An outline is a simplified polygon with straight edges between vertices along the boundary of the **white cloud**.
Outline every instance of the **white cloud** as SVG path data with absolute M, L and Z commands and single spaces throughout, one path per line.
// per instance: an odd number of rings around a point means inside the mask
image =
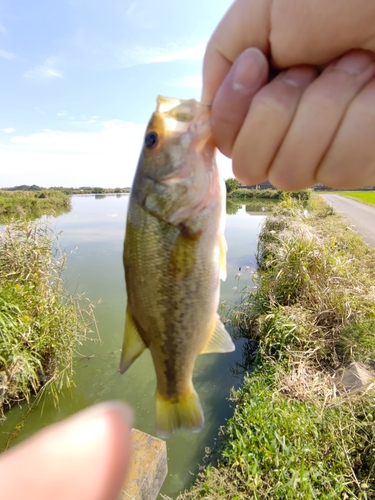
M 15 56 L 14 54 L 1 49 L 0 50 L 0 57 L 9 60 L 11 60 L 15 58 Z
M 139 65 L 155 63 L 162 63 L 175 61 L 194 60 L 202 60 L 205 52 L 205 45 L 203 43 L 191 46 L 185 46 L 174 43 L 164 47 L 153 47 L 137 46 L 131 49 L 122 51 L 122 57 L 124 65 L 129 67 Z
M 45 112 L 41 110 L 37 107 L 33 108 L 39 113 L 43 115 L 45 115 Z
M 4 128 L 0 129 L 1 132 L 6 133 L 8 134 L 13 133 L 17 130 L 16 129 L 12 127 L 6 127 L 8 128 Z
M 57 116 L 62 117 L 67 115 L 67 112 L 65 111 L 61 112 L 59 112 L 58 111 Z
M 56 69 L 55 64 L 56 64 L 53 58 L 47 58 L 43 64 L 39 65 L 28 71 L 24 75 L 25 78 L 30 79 L 41 80 L 45 80 L 57 78 L 62 78 L 63 75 L 62 72 Z
M 13 136 L 7 144 L 0 144 L 0 164 L 7 169 L 2 169 L 1 182 L 2 187 L 24 184 L 37 184 L 46 187 L 60 185 L 68 186 L 97 185 L 105 187 L 130 186 L 133 178 L 143 140 L 145 125 L 115 120 L 101 123 L 99 129 L 94 132 L 68 132 L 47 130 L 26 136 Z

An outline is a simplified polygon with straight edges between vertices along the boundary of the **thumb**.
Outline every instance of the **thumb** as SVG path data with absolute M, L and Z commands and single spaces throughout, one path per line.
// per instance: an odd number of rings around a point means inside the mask
M 69 498 L 71 500 L 116 500 L 123 484 L 129 463 L 131 438 L 130 439 L 131 411 L 119 401 L 97 405 L 66 420 L 43 430 L 31 438 L 1 455 L 0 460 L 1 495 L 4 500 L 17 500 L 26 497 L 30 500 L 61 500 Z

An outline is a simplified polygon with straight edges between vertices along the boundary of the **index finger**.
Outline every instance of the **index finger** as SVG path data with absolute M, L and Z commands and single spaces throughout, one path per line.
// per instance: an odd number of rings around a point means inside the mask
M 269 51 L 270 17 L 270 12 L 272 0 L 253 1 L 245 0 L 236 0 L 232 5 L 219 24 L 212 36 L 207 46 L 204 59 L 203 70 L 203 79 L 202 102 L 211 104 L 217 91 L 232 65 L 239 55 L 246 49 L 250 47 L 257 47 L 266 55 Z

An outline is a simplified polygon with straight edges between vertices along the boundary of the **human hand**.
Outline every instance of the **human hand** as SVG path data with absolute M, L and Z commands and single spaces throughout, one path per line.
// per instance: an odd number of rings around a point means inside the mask
M 207 47 L 204 65 L 202 102 L 212 102 L 212 129 L 215 140 L 221 152 L 232 158 L 234 174 L 247 185 L 257 184 L 267 179 L 278 188 L 288 190 L 302 189 L 316 183 L 345 188 L 375 184 L 375 4 L 369 0 L 355 0 L 344 5 L 340 0 L 305 2 L 294 0 L 236 0 L 215 31 Z M 284 69 L 275 78 L 268 80 L 269 66 L 267 56 L 273 68 Z
M 5 452 L 0 457 L 1 496 L 2 500 L 17 500 L 24 498 L 31 500 L 117 500 L 128 468 L 131 444 L 130 432 L 132 416 L 125 405 L 115 402 L 98 405 L 43 430 L 24 442 Z

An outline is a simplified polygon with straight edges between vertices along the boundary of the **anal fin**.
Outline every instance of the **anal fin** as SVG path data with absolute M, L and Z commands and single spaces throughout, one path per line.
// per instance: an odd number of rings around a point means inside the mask
M 206 344 L 200 354 L 209 353 L 217 353 L 232 352 L 235 350 L 235 346 L 230 335 L 226 330 L 218 315 L 216 315 L 216 320 L 211 334 Z
M 120 373 L 124 373 L 146 348 L 146 346 L 141 337 L 137 329 L 128 306 L 126 312 L 125 329 L 124 338 L 121 357 L 119 369 Z

